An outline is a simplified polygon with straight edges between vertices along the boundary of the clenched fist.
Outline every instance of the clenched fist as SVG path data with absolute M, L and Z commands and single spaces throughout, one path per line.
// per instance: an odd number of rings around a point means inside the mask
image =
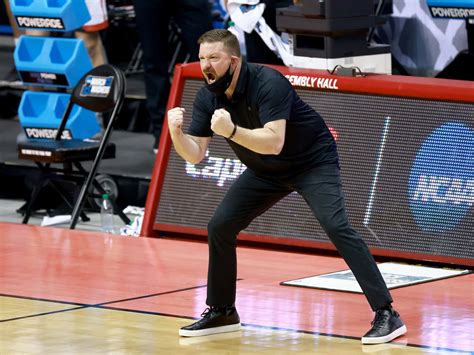
M 168 113 L 168 127 L 171 134 L 180 133 L 182 130 L 183 121 L 184 117 L 185 109 L 180 107 L 176 107 L 174 108 L 169 110 Z
M 230 113 L 224 109 L 215 110 L 211 120 L 211 128 L 213 132 L 219 135 L 223 136 L 227 138 L 232 134 L 234 127 L 234 123 L 232 122 Z

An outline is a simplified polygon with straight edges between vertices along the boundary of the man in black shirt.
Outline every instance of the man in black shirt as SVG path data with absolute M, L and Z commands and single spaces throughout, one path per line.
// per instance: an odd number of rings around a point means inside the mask
M 240 321 L 235 305 L 237 269 L 236 260 L 236 238 L 238 233 L 249 225 L 253 219 L 263 213 L 285 196 L 295 191 L 302 195 L 325 231 L 351 269 L 376 315 L 371 328 L 362 338 L 362 343 L 371 344 L 388 342 L 406 332 L 406 328 L 396 311 L 391 307 L 392 299 L 374 260 L 362 238 L 351 226 L 347 218 L 340 177 L 336 144 L 323 119 L 311 107 L 301 100 L 286 78 L 274 69 L 242 62 L 238 40 L 228 30 L 212 30 L 202 35 L 198 42 L 200 46 L 199 57 L 206 84 L 198 93 L 194 103 L 192 121 L 187 134 L 182 131 L 184 108 L 177 107 L 168 111 L 168 126 L 175 149 L 182 158 L 195 165 L 204 158 L 209 141 L 214 134 L 225 137 L 237 156 L 248 167 L 230 188 L 208 225 L 209 259 L 207 301 L 208 307 L 200 320 L 179 330 L 180 336 L 198 336 L 240 330 Z

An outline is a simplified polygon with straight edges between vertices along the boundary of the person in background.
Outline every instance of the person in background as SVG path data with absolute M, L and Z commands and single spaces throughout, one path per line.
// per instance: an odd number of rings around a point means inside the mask
M 199 55 L 201 69 L 206 85 L 199 90 L 194 101 L 191 123 L 187 133 L 183 133 L 184 108 L 176 107 L 168 111 L 168 127 L 176 151 L 184 159 L 192 164 L 198 164 L 205 156 L 208 145 L 213 135 L 223 136 L 237 156 L 247 167 L 230 188 L 208 224 L 209 261 L 206 303 L 209 307 L 203 312 L 202 319 L 178 330 L 181 336 L 199 336 L 240 330 L 240 319 L 235 306 L 237 270 L 236 241 L 238 233 L 244 229 L 257 217 L 262 214 L 287 195 L 295 191 L 302 195 L 326 233 L 350 268 L 361 287 L 375 315 L 371 328 L 362 338 L 363 344 L 375 344 L 388 342 L 405 333 L 406 327 L 398 314 L 391 306 L 392 298 L 379 270 L 365 242 L 349 223 L 345 208 L 336 143 L 322 117 L 300 98 L 287 79 L 274 69 L 242 61 L 238 39 L 228 30 L 216 29 L 205 33 L 199 39 L 200 46 Z
M 152 127 L 152 132 L 155 138 L 153 152 L 157 152 L 170 89 L 170 76 L 168 69 L 170 61 L 169 46 L 168 41 L 170 34 L 169 26 L 172 18 L 180 30 L 180 34 L 185 50 L 189 55 L 189 61 L 198 61 L 198 47 L 197 40 L 201 34 L 212 29 L 211 7 L 208 0 L 134 0 L 136 23 L 143 52 L 143 64 L 145 72 L 146 107 Z
M 4 0 L 5 9 L 8 17 L 9 23 L 12 29 L 13 38 L 16 43 L 17 38 L 21 35 L 21 34 L 16 25 L 16 23 L 11 12 L 10 5 L 10 1 L 8 0 Z
M 248 62 L 257 63 L 268 64 L 283 65 L 282 60 L 271 50 L 267 46 L 258 34 L 254 30 L 250 33 L 244 33 L 246 53 L 246 59 Z M 290 6 L 294 3 L 299 3 L 299 0 L 260 0 L 259 3 L 266 4 L 265 9 L 262 15 L 269 27 L 278 34 L 282 32 L 277 31 L 276 22 L 276 9 Z M 228 0 L 223 0 L 227 9 Z
M 100 31 L 105 29 L 109 26 L 108 20 L 106 0 L 85 0 L 87 6 L 90 14 L 91 18 L 83 27 L 81 31 L 76 31 L 75 34 L 76 37 L 84 40 L 90 58 L 94 67 L 107 63 L 107 58 L 101 38 Z

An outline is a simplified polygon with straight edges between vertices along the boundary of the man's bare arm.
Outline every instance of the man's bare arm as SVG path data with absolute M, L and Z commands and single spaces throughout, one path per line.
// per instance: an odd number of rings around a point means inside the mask
M 231 140 L 243 146 L 248 149 L 261 154 L 278 155 L 281 151 L 285 142 L 286 124 L 286 119 L 275 120 L 265 124 L 263 128 L 253 129 L 248 129 L 237 126 L 233 123 L 229 112 L 224 109 L 219 109 L 214 112 L 211 121 L 211 128 L 213 132 L 226 138 L 228 138 L 234 133 Z M 233 131 L 236 126 L 236 132 Z
M 177 107 L 168 111 L 168 125 L 170 134 L 176 151 L 183 159 L 193 164 L 199 163 L 205 156 L 206 150 L 211 137 L 197 137 L 186 134 L 182 131 L 182 127 L 185 109 L 183 108 Z

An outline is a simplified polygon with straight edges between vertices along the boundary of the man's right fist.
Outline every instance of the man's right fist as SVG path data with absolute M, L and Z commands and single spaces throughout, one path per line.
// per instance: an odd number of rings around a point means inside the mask
M 170 133 L 180 133 L 182 129 L 183 121 L 185 110 L 185 109 L 180 107 L 176 107 L 174 108 L 169 110 L 168 113 L 168 127 L 170 131 Z

